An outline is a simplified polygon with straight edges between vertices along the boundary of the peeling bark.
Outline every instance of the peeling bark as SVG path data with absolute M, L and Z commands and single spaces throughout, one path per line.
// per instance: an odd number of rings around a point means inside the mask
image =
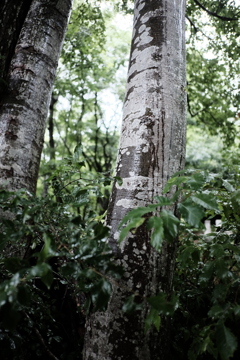
M 0 104 L 0 186 L 12 190 L 25 188 L 31 192 L 35 192 L 46 121 L 56 69 L 71 9 L 72 0 L 32 0 L 24 20 L 21 16 L 22 25 L 20 30 L 19 25 L 13 35 L 14 53 L 11 59 L 7 77 L 8 90 L 2 97 Z M 6 66 L 1 70 L 4 75 Z M 6 14 L 9 9 L 6 4 Z M 12 49 L 7 55 L 12 54 Z M 24 3 L 29 4 L 29 0 Z M 25 13 L 28 8 L 24 8 Z
M 136 233 L 130 235 L 119 247 L 118 240 L 118 226 L 120 221 L 131 209 L 154 202 L 154 197 L 161 194 L 163 188 L 169 178 L 184 167 L 185 145 L 185 105 L 186 101 L 185 86 L 185 0 L 135 0 L 132 43 L 122 128 L 116 174 L 124 180 L 121 186 L 115 182 L 108 211 L 107 221 L 111 228 L 111 232 L 109 242 L 116 256 L 116 261 L 124 266 L 125 274 L 118 287 L 113 284 L 113 293 L 106 312 L 92 314 L 87 321 L 84 360 L 127 360 L 141 360 L 168 359 L 167 348 L 168 350 L 167 326 L 162 326 L 160 334 L 152 329 L 148 334 L 144 334 L 144 320 L 147 309 L 129 316 L 121 311 L 125 297 L 135 292 L 144 297 L 154 295 L 161 290 L 170 293 L 175 262 L 176 243 L 164 244 L 161 254 L 157 253 L 150 245 L 149 233 L 143 225 Z

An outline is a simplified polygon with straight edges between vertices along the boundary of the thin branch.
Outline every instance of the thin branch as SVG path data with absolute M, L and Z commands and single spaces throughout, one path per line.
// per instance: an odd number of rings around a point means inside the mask
M 197 33 L 199 29 L 198 29 L 190 18 L 186 15 L 186 18 L 194 29 L 195 33 Z
M 194 0 L 195 3 L 202 9 L 210 15 L 218 18 L 224 21 L 235 21 L 239 19 L 237 18 L 231 18 L 219 15 L 216 13 L 209 10 L 204 6 L 197 0 Z

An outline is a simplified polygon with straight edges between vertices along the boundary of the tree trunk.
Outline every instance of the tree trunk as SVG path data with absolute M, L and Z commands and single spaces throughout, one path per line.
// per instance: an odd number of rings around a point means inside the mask
M 1 36 L 0 41 L 1 49 L 7 49 L 11 46 L 11 51 L 6 50 L 1 69 L 1 75 L 6 78 L 8 89 L 1 97 L 0 106 L 0 186 L 10 190 L 24 188 L 33 193 L 35 192 L 39 166 L 44 136 L 45 124 L 48 112 L 52 88 L 58 61 L 71 9 L 72 0 L 42 0 L 22 1 L 18 0 L 11 10 L 19 17 L 20 22 L 16 21 L 15 31 L 10 25 L 10 41 L 6 36 L 7 47 Z M 1 5 L 5 12 L 10 17 L 9 7 L 11 2 L 4 1 Z M 4 22 L 2 31 L 6 34 L 6 27 L 10 24 Z
M 160 255 L 150 246 L 150 234 L 143 225 L 135 234 L 131 234 L 119 246 L 118 241 L 119 233 L 118 228 L 119 222 L 129 210 L 154 202 L 154 197 L 161 194 L 163 188 L 169 178 L 184 167 L 185 147 L 185 8 L 185 0 L 135 0 L 134 23 L 127 88 L 124 108 L 122 129 L 117 166 L 117 176 L 122 177 L 122 185 L 114 184 L 107 219 L 111 232 L 109 242 L 119 262 L 124 266 L 125 274 L 118 287 L 113 284 L 113 293 L 106 312 L 92 314 L 87 321 L 84 355 L 84 360 L 119 360 L 136 359 L 140 360 L 169 359 L 167 353 L 168 343 L 167 327 L 162 325 L 160 333 L 151 329 L 146 335 L 144 331 L 144 320 L 147 309 L 128 315 L 122 312 L 123 300 L 133 293 L 139 293 L 141 297 L 151 296 L 161 291 L 170 292 L 174 269 L 177 240 L 170 244 L 165 243 Z

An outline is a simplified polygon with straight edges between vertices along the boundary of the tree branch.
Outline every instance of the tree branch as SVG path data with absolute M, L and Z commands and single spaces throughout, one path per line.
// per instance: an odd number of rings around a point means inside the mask
M 198 31 L 198 29 L 190 18 L 186 15 L 186 18 L 194 29 L 195 33 L 199 32 Z
M 194 0 L 194 1 L 199 7 L 205 11 L 210 15 L 218 18 L 224 21 L 235 21 L 239 19 L 237 18 L 231 18 L 219 15 L 216 13 L 209 10 L 204 6 L 197 0 Z

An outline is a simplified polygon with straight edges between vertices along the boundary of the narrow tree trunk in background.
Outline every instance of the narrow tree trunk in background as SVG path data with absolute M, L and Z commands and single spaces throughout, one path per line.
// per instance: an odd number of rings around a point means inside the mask
M 55 160 L 55 150 L 54 131 L 54 106 L 58 100 L 58 97 L 56 96 L 52 93 L 51 98 L 49 112 L 48 122 L 49 138 L 50 157 L 50 160 Z
M 121 311 L 124 298 L 135 291 L 143 296 L 153 295 L 161 290 L 170 292 L 175 263 L 176 243 L 165 244 L 160 255 L 150 245 L 149 235 L 145 227 L 140 227 L 136 233 L 131 235 L 118 247 L 118 223 L 131 209 L 154 202 L 154 197 L 160 194 L 168 179 L 177 171 L 184 167 L 185 147 L 185 5 L 185 0 L 135 0 L 134 23 L 127 89 L 123 117 L 123 121 L 116 175 L 123 179 L 123 185 L 114 185 L 108 213 L 108 223 L 111 227 L 110 243 L 119 261 L 125 268 L 125 274 L 119 286 L 113 286 L 113 293 L 106 312 L 92 314 L 87 321 L 84 360 L 96 359 L 101 360 L 136 360 L 168 360 L 167 349 L 168 343 L 166 327 L 162 326 L 160 334 L 152 329 L 148 334 L 144 334 L 144 318 L 147 311 L 139 311 L 130 316 Z
M 52 88 L 58 61 L 71 9 L 72 0 L 32 0 L 31 4 L 21 28 L 15 29 L 19 34 L 13 57 L 9 58 L 13 51 L 7 53 L 8 61 L 11 61 L 6 79 L 8 84 L 8 92 L 1 97 L 0 106 L 0 186 L 12 190 L 25 188 L 34 193 L 36 189 L 36 185 L 45 129 L 45 124 L 48 112 Z M 11 44 L 15 43 L 16 33 L 11 36 Z M 6 69 L 6 63 L 1 71 L 5 75 Z M 21 4 L 20 0 L 16 2 Z M 22 1 L 22 9 L 24 6 Z

